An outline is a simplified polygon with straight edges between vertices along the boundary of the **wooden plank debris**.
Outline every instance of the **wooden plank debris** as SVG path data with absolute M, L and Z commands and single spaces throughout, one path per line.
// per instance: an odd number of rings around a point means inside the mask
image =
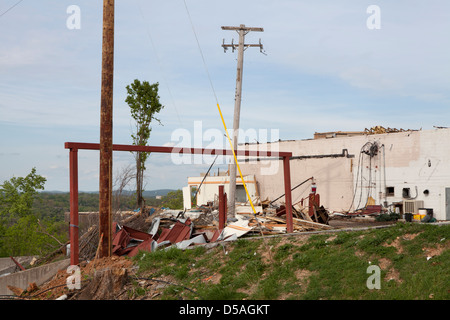
M 295 230 L 295 227 L 300 227 L 316 229 L 332 229 L 334 228 L 330 226 L 325 224 L 319 223 L 314 222 L 296 218 L 293 218 L 294 228 Z M 264 218 L 271 220 L 281 223 L 286 223 L 285 219 L 278 217 L 273 217 L 267 216 Z

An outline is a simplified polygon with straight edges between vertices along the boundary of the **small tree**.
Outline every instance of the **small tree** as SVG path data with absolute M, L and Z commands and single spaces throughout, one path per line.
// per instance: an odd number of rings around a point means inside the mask
M 140 82 L 137 78 L 135 81 L 126 87 L 128 95 L 125 101 L 129 106 L 130 108 L 132 118 L 136 121 L 135 131 L 131 136 L 133 141 L 133 145 L 138 145 L 143 146 L 147 144 L 152 129 L 150 126 L 152 120 L 156 120 L 161 125 L 161 121 L 154 116 L 158 113 L 165 107 L 160 104 L 158 92 L 159 83 L 150 84 L 150 83 L 146 81 Z M 145 163 L 149 155 L 149 152 L 135 152 L 136 170 L 136 189 L 137 205 L 142 208 L 144 203 L 144 200 L 142 196 L 143 190 L 143 177 L 145 169 Z
M 39 190 L 43 190 L 46 178 L 36 174 L 36 168 L 32 168 L 31 172 L 25 177 L 14 177 L 0 185 L 0 218 L 10 222 L 13 222 L 19 218 L 32 214 L 32 209 L 33 201 Z
M 55 236 L 56 232 L 52 228 L 58 226 L 50 222 L 40 222 L 38 218 L 33 212 L 33 202 L 37 195 L 39 190 L 43 190 L 46 178 L 36 174 L 36 170 L 34 167 L 26 177 L 14 177 L 0 185 L 0 256 L 42 254 L 53 248 L 51 244 L 55 242 L 57 246 L 62 244 Z

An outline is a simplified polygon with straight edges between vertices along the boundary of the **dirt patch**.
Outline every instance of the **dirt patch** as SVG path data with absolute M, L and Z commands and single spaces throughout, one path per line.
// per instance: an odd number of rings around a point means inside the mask
M 402 283 L 403 281 L 400 277 L 400 275 L 398 271 L 396 269 L 392 268 L 390 268 L 385 277 L 385 280 L 388 281 L 395 281 L 399 283 Z
M 443 251 L 450 249 L 450 242 L 448 242 L 444 245 L 439 244 L 438 243 L 436 247 L 426 247 L 422 248 L 423 251 L 425 256 L 429 259 L 430 258 L 441 255 Z
M 391 264 L 391 261 L 390 260 L 385 258 L 382 258 L 378 260 L 378 266 L 383 270 L 387 270 Z
M 216 284 L 220 283 L 220 278 L 221 280 L 222 276 L 220 273 L 214 273 L 213 275 L 206 278 L 201 281 L 206 282 L 208 282 L 212 284 Z
M 398 237 L 393 241 L 391 243 L 387 243 L 383 244 L 383 246 L 388 247 L 394 247 L 396 250 L 398 254 L 400 254 L 404 252 L 404 250 L 401 243 L 403 241 L 410 241 L 416 238 L 420 233 L 416 233 L 414 234 L 406 234 L 400 237 Z
M 261 258 L 263 263 L 265 264 L 269 264 L 273 262 L 273 246 L 268 246 L 267 250 L 263 250 L 261 253 Z
M 383 246 L 388 247 L 394 247 L 399 255 L 400 254 L 403 252 L 403 248 L 401 244 L 401 240 L 400 237 L 397 237 L 395 240 L 390 243 L 384 243 Z
M 383 270 L 387 271 L 385 278 L 384 277 L 385 281 L 395 281 L 399 283 L 402 283 L 403 281 L 400 277 L 399 273 L 395 268 L 391 267 L 392 263 L 389 259 L 385 258 L 380 258 L 378 261 L 378 266 Z
M 299 283 L 301 289 L 300 292 L 300 293 L 305 294 L 309 285 L 310 278 L 313 274 L 314 275 L 318 273 L 315 271 L 311 271 L 304 269 L 299 269 L 294 272 L 296 278 Z
M 237 292 L 247 294 L 245 295 L 251 296 L 256 290 L 259 284 L 259 280 L 260 282 L 259 278 L 257 281 L 252 282 L 249 286 L 242 288 L 237 289 Z
M 132 261 L 124 257 L 113 256 L 109 258 L 96 259 L 88 263 L 84 262 L 80 264 L 81 290 L 69 290 L 66 279 L 75 273 L 68 273 L 67 269 L 59 270 L 53 278 L 42 285 L 38 289 L 31 293 L 25 295 L 24 298 L 43 300 L 53 300 L 65 294 L 69 296 L 79 297 L 83 297 L 87 299 L 113 299 L 109 292 L 117 293 L 114 286 L 115 283 L 122 283 L 132 266 Z M 98 283 L 99 289 L 98 293 L 92 293 L 92 290 L 89 286 L 90 282 Z M 88 287 L 92 294 L 88 297 L 80 294 Z M 103 282 L 104 287 L 99 285 Z M 101 276 L 102 272 L 106 275 Z
M 312 274 L 316 273 L 316 272 L 304 269 L 299 269 L 294 272 L 296 279 L 302 282 L 307 281 Z
M 406 234 L 401 237 L 405 240 L 412 240 L 416 238 L 417 236 L 421 234 L 421 232 L 417 232 L 419 233 L 410 234 Z
M 355 250 L 355 255 L 360 258 L 365 256 L 365 253 L 364 252 L 359 250 Z

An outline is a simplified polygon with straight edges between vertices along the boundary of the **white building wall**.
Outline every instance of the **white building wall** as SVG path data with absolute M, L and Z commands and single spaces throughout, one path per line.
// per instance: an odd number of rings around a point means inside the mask
M 219 188 L 220 184 L 224 186 L 224 192 L 229 194 L 229 186 L 230 180 L 229 176 L 208 176 L 202 183 L 203 177 L 188 177 L 188 185 L 189 189 L 194 186 L 198 187 L 201 183 L 201 186 L 197 195 L 197 205 L 205 205 L 209 202 L 218 201 Z M 245 175 L 244 179 L 247 189 L 252 200 L 254 202 L 258 199 L 259 195 L 256 185 L 255 175 Z M 236 186 L 242 186 L 243 184 L 241 178 L 237 176 L 236 181 Z M 185 205 L 187 208 L 186 198 L 185 194 L 183 193 Z
M 321 204 L 331 211 L 345 211 L 357 209 L 365 206 L 368 196 L 373 198 L 376 204 L 387 205 L 405 200 L 402 194 L 403 188 L 410 188 L 411 199 L 424 201 L 424 207 L 432 209 L 437 220 L 450 220 L 450 213 L 446 212 L 446 188 L 450 188 L 450 128 L 430 130 L 416 131 L 324 139 L 288 141 L 259 145 L 246 145 L 248 149 L 255 150 L 262 147 L 267 149 L 292 152 L 294 156 L 325 156 L 290 160 L 292 188 L 309 177 L 314 177 L 321 200 Z M 254 175 L 259 186 L 262 199 L 274 199 L 284 193 L 283 169 L 281 161 L 257 161 L 246 162 L 240 159 L 242 173 Z M 294 203 L 309 195 L 311 185 L 309 182 L 294 190 L 292 195 Z M 367 155 L 361 153 L 361 148 L 368 143 L 378 145 L 378 153 L 371 158 Z M 394 195 L 386 195 L 386 187 L 394 187 Z M 349 156 L 342 156 L 343 149 L 347 150 Z M 279 202 L 285 201 L 283 197 Z M 428 194 L 423 193 L 428 189 Z

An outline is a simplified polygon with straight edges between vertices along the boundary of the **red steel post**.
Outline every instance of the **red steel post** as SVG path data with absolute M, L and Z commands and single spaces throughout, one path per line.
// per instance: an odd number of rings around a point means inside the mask
M 226 203 L 224 192 L 224 187 L 225 186 L 221 185 L 219 187 L 219 230 L 223 229 L 225 226 L 225 221 L 226 213 L 225 209 Z
M 285 195 L 286 217 L 287 234 L 288 233 L 292 233 L 293 231 L 293 225 L 292 202 L 291 189 L 290 166 L 290 157 L 288 156 L 284 156 L 283 159 L 284 175 Z
M 79 233 L 78 204 L 78 149 L 70 149 L 69 159 L 70 175 L 70 237 L 70 265 L 78 265 L 79 261 Z

